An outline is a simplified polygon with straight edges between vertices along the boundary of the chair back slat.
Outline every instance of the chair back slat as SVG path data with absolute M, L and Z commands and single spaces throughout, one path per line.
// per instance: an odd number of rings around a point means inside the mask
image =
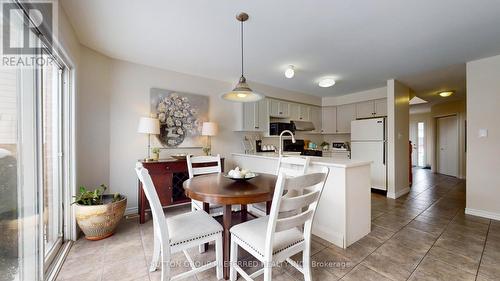
M 307 194 L 296 196 L 297 197 L 285 198 L 287 197 L 282 198 L 281 204 L 280 205 L 279 212 L 286 212 L 304 208 L 315 202 L 319 198 L 320 194 L 320 192 L 316 191 L 315 192 L 305 193 Z
M 280 219 L 276 220 L 275 232 L 279 232 L 291 229 L 295 227 L 300 227 L 305 224 L 305 222 L 311 219 L 313 215 L 313 210 L 308 209 L 308 210 L 299 214 L 293 216 Z
M 283 172 L 279 173 L 274 193 L 266 236 L 265 257 L 272 257 L 272 252 L 274 240 L 274 233 L 289 230 L 294 228 L 301 229 L 302 233 L 305 238 L 310 237 L 312 228 L 312 223 L 317 206 L 319 201 L 329 173 L 328 167 L 323 167 L 321 173 L 313 173 L 295 177 L 289 177 Z M 289 192 L 284 194 L 285 190 Z
M 157 233 L 163 242 L 168 243 L 163 245 L 168 245 L 169 238 L 168 235 L 168 229 L 164 213 L 159 198 L 148 170 L 144 168 L 142 164 L 138 162 L 135 169 L 138 177 L 142 185 L 143 190 L 150 205 L 153 219 L 153 224 L 155 233 Z
M 189 176 L 189 178 L 193 178 L 194 176 L 214 173 L 218 173 L 222 172 L 221 161 L 220 155 L 212 156 L 194 156 L 188 155 L 186 158 Z M 192 164 L 198 165 L 203 164 L 208 164 L 211 163 L 215 163 L 215 165 L 209 166 L 196 167 Z
M 296 177 L 286 177 L 285 180 L 285 190 L 296 190 L 301 191 L 299 190 L 309 189 L 309 188 L 321 183 L 324 181 L 324 174 L 322 173 L 310 173 L 312 174 L 307 174 L 307 177 L 302 176 Z

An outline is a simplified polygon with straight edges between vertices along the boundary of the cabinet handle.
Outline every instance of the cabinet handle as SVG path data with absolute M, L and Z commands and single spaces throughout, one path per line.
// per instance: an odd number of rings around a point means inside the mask
M 166 170 L 170 170 L 170 167 L 168 166 L 167 165 Z

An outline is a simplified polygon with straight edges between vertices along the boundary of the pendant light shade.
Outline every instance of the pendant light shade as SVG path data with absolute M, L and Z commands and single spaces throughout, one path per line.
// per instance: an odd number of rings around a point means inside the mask
M 238 102 L 254 102 L 262 99 L 264 96 L 260 94 L 253 92 L 246 81 L 246 79 L 244 76 L 244 67 L 243 44 L 243 23 L 249 18 L 248 14 L 244 13 L 240 13 L 240 14 L 236 16 L 236 19 L 241 22 L 241 76 L 238 82 L 233 90 L 229 92 L 222 95 L 222 98 L 229 101 Z
M 240 102 L 254 102 L 259 100 L 263 98 L 263 96 L 257 93 L 253 92 L 247 83 L 245 77 L 241 76 L 239 81 L 233 90 L 229 92 L 222 95 L 222 98 L 229 101 Z

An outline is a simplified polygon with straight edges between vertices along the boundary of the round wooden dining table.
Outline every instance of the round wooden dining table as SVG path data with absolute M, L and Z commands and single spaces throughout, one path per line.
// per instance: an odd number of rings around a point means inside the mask
M 277 178 L 277 176 L 269 174 L 260 174 L 255 178 L 248 180 L 234 180 L 227 178 L 221 173 L 212 174 L 197 176 L 184 182 L 183 185 L 187 197 L 203 202 L 203 209 L 209 213 L 209 204 L 216 204 L 223 205 L 223 249 L 224 271 L 224 279 L 229 279 L 230 243 L 230 229 L 232 225 L 232 205 L 241 205 L 241 221 L 247 221 L 247 204 L 266 202 L 266 212 L 269 214 L 272 199 Z

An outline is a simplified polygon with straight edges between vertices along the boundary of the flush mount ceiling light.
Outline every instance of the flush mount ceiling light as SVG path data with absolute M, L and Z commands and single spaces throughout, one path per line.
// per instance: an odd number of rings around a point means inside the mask
M 454 91 L 441 91 L 443 92 L 439 92 L 439 95 L 442 97 L 448 97 L 452 95 L 453 93 L 454 95 Z
M 244 74 L 243 37 L 243 23 L 248 20 L 249 16 L 248 14 L 242 12 L 235 17 L 241 24 L 241 76 L 238 82 L 233 90 L 229 92 L 222 95 L 222 98 L 229 101 L 238 102 L 254 102 L 262 99 L 264 96 L 254 92 L 252 90 L 247 83 Z
M 318 86 L 321 87 L 325 88 L 330 87 L 334 85 L 335 85 L 336 81 L 332 78 L 324 78 L 319 81 Z
M 285 77 L 289 79 L 293 78 L 295 73 L 294 68 L 294 66 L 293 65 L 289 65 L 287 69 L 285 71 Z

